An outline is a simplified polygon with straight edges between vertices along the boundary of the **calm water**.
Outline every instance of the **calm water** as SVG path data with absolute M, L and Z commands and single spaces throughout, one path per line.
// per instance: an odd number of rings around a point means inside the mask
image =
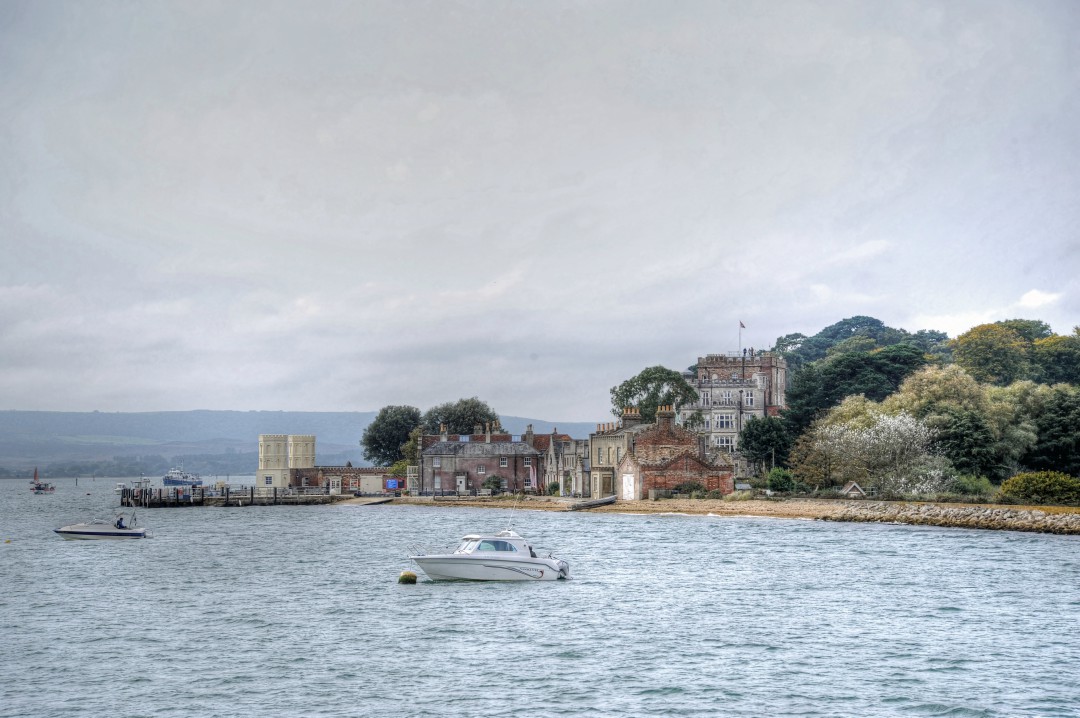
M 505 511 L 394 506 L 285 507 L 140 511 L 140 522 L 155 529 L 156 539 L 123 543 L 62 541 L 50 529 L 110 513 L 115 480 L 59 480 L 56 495 L 33 496 L 24 481 L 0 481 L 0 697 L 0 716 L 560 716 L 1079 716 L 1080 708 L 1080 542 L 1074 537 L 802 521 L 516 512 L 513 525 L 535 545 L 570 561 L 573 581 L 523 584 L 396 582 L 410 544 L 445 544 L 468 532 L 505 527 Z

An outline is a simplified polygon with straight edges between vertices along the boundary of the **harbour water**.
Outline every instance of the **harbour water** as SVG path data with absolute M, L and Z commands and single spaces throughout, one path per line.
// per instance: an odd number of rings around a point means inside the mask
M 396 583 L 410 545 L 450 543 L 467 532 L 504 528 L 510 516 L 498 510 L 346 505 L 144 510 L 137 518 L 156 532 L 150 541 L 64 542 L 51 529 L 116 511 L 115 479 L 56 480 L 57 493 L 35 497 L 24 480 L 0 483 L 0 717 L 200 716 L 980 716 L 993 717 L 1080 716 L 1080 537 L 812 521 L 516 511 L 511 521 L 536 547 L 570 561 L 573 580 L 536 583 Z

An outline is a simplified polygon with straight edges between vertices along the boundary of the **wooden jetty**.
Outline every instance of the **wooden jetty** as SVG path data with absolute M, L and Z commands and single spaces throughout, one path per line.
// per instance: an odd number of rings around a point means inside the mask
M 253 486 L 237 487 L 226 487 L 220 490 L 199 486 L 189 487 L 145 488 L 125 488 L 120 494 L 120 506 L 125 507 L 150 508 L 177 508 L 201 506 L 234 507 L 255 506 L 328 504 L 352 498 L 351 494 L 302 493 L 286 489 L 257 489 Z

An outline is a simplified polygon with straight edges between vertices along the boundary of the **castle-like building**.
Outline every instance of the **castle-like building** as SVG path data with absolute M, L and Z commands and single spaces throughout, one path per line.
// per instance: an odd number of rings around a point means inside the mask
M 705 436 L 709 451 L 731 453 L 738 449 L 738 435 L 750 419 L 777 415 L 785 406 L 785 390 L 787 379 L 787 367 L 785 358 L 779 353 L 746 349 L 740 352 L 707 355 L 698 358 L 696 366 L 683 373 L 684 377 L 698 392 L 698 403 L 681 406 L 679 412 L 680 422 Z

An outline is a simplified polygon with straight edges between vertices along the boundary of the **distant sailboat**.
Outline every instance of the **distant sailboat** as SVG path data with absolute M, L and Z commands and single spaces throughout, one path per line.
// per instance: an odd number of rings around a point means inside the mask
M 30 482 L 33 493 L 38 494 L 52 493 L 56 490 L 53 484 L 39 480 L 37 467 L 35 466 L 34 475 Z

